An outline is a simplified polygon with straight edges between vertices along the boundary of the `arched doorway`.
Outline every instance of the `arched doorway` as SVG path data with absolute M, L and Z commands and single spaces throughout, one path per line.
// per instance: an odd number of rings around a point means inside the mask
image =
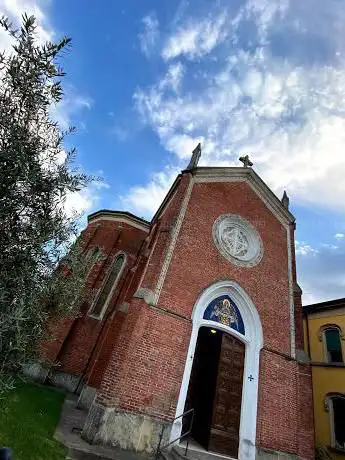
M 192 429 L 192 438 L 201 446 L 207 450 L 237 458 L 239 443 L 239 431 L 241 411 L 242 389 L 245 352 L 245 344 L 237 338 L 220 330 L 203 326 L 199 330 L 187 395 L 185 407 L 185 411 L 194 408 L 194 421 Z
M 260 351 L 263 345 L 262 329 L 260 319 L 254 304 L 242 288 L 235 282 L 229 280 L 215 283 L 204 290 L 194 307 L 192 315 L 193 326 L 185 368 L 175 416 L 181 415 L 190 404 L 200 404 L 196 413 L 196 425 L 193 429 L 193 435 L 198 438 L 197 442 L 202 442 L 205 448 L 211 451 L 243 460 L 254 460 L 256 452 L 255 444 Z M 198 372 L 198 361 L 209 362 L 210 375 L 209 382 L 202 383 L 202 364 Z M 172 440 L 179 436 L 182 430 L 182 424 L 179 419 L 173 426 L 171 434 Z M 205 407 L 202 407 L 201 396 L 198 392 L 208 396 L 203 399 Z M 205 350 L 215 348 L 209 352 L 210 356 L 206 357 Z M 196 385 L 199 390 L 192 390 Z M 210 338 L 211 334 L 217 338 Z M 228 397 L 231 392 L 232 398 Z

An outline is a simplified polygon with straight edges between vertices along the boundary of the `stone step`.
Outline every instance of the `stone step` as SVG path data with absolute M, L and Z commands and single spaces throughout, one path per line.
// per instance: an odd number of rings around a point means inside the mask
M 173 457 L 174 460 L 187 460 L 188 458 L 188 457 L 184 455 L 185 449 L 184 447 L 183 450 L 179 449 L 178 445 L 177 447 L 172 447 L 171 453 Z
M 174 457 L 174 460 L 236 460 L 232 457 L 231 457 L 207 451 L 200 446 L 195 445 L 195 442 L 191 441 L 188 447 L 187 456 L 185 456 L 186 442 L 184 441 L 183 443 L 174 445 L 174 446 L 171 452 Z
M 109 460 L 109 457 L 104 457 L 104 456 L 93 453 L 83 451 L 75 449 L 68 449 L 68 453 L 65 460 Z
M 102 460 L 105 458 L 94 454 L 87 453 L 73 449 L 69 449 L 66 458 L 66 460 Z

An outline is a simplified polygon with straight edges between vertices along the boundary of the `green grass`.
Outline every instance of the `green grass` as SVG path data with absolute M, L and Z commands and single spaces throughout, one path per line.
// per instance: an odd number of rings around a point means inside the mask
M 53 439 L 54 432 L 58 423 L 61 409 L 65 396 L 63 392 L 46 387 L 19 381 L 16 388 L 5 395 L 0 401 L 0 446 L 6 446 L 12 448 L 14 455 L 14 460 L 61 460 L 65 458 L 66 454 L 65 448 L 59 443 Z

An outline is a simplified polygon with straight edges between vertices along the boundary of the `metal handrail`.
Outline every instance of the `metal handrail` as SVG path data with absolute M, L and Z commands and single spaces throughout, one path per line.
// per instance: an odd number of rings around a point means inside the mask
M 186 437 L 187 435 L 187 439 L 185 452 L 185 456 L 187 456 L 187 453 L 189 445 L 189 435 L 191 435 L 194 418 L 194 408 L 193 408 L 186 411 L 182 414 L 177 417 L 172 421 L 172 426 L 178 419 L 182 418 L 191 413 L 192 414 L 188 430 L 175 439 L 171 441 L 167 444 L 163 446 L 161 446 L 161 444 L 165 429 L 166 429 L 166 425 L 163 425 L 161 431 L 157 448 L 155 456 L 155 460 L 158 460 L 160 455 L 162 452 L 162 450 L 167 448 L 178 441 Z

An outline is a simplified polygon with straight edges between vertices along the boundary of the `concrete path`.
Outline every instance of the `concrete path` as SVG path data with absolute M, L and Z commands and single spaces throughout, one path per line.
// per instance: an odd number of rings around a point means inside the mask
M 86 411 L 81 410 L 76 407 L 77 396 L 73 394 L 67 394 L 60 417 L 59 424 L 53 437 L 68 448 L 68 454 L 65 460 L 104 460 L 108 459 L 115 460 L 147 460 L 151 457 L 147 455 L 143 455 L 113 447 L 109 447 L 100 445 L 92 445 L 83 440 L 80 435 L 87 415 Z

